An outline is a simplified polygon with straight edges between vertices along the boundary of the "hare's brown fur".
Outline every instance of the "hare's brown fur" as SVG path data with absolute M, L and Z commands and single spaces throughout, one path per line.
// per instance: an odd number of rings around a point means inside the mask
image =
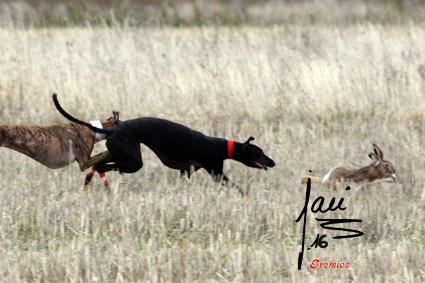
M 359 183 L 363 182 L 370 183 L 377 181 L 392 182 L 397 182 L 396 171 L 394 167 L 390 161 L 384 160 L 384 156 L 382 150 L 375 144 L 373 144 L 374 152 L 369 154 L 369 156 L 374 162 L 366 166 L 359 169 L 348 169 L 344 167 L 338 167 L 331 170 L 322 179 L 315 177 L 304 176 L 302 179 L 302 183 L 306 183 L 309 177 L 314 182 L 320 182 L 330 184 L 334 184 L 338 182 L 350 182 Z

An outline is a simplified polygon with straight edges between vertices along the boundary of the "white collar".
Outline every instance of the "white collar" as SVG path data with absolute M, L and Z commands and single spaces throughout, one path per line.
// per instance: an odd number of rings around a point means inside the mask
M 95 142 L 98 142 L 102 140 L 106 139 L 106 134 L 102 133 L 101 133 L 96 132 L 95 138 Z M 101 124 L 100 120 L 96 120 L 94 121 L 90 121 L 91 125 L 94 127 L 101 129 L 103 129 L 102 122 Z

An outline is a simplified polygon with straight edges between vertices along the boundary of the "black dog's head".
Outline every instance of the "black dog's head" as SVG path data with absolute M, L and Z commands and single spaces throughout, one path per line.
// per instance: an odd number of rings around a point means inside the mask
M 250 142 L 255 139 L 253 137 L 249 137 L 249 138 L 246 142 L 242 143 L 242 147 L 240 157 L 239 155 L 238 160 L 244 164 L 249 167 L 267 170 L 269 166 L 270 167 L 274 167 L 275 163 L 272 159 L 265 155 L 261 148 L 255 145 L 250 143 Z

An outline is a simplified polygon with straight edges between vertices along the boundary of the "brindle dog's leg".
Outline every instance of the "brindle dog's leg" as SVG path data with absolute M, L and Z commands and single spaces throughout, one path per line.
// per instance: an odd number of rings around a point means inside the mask
M 80 163 L 80 167 L 81 171 L 84 171 L 90 167 L 91 167 L 96 164 L 101 163 L 103 163 L 112 162 L 113 160 L 112 156 L 109 151 L 105 151 L 103 152 L 91 157 L 90 156 L 88 160 L 85 160 Z
M 96 166 L 95 168 L 94 164 L 98 164 L 105 163 L 112 161 L 112 155 L 108 152 L 110 151 L 105 151 L 92 157 L 87 161 L 81 163 L 81 167 L 85 169 L 87 169 L 90 165 L 92 169 L 86 176 L 84 186 L 86 189 L 90 183 L 93 176 L 96 171 Z M 100 173 L 99 174 L 99 175 L 103 182 L 106 191 L 110 192 L 109 183 L 106 177 L 104 172 Z
M 93 165 L 91 170 L 86 176 L 84 186 L 85 189 L 88 190 L 88 187 L 95 172 L 96 172 L 96 168 L 95 165 Z M 109 194 L 110 190 L 109 183 L 106 177 L 105 173 L 101 172 L 103 173 L 99 173 L 99 175 L 104 184 L 104 188 Z

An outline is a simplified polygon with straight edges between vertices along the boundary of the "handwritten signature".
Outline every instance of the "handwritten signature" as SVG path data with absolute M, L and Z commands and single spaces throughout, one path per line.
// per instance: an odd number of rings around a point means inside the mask
M 364 235 L 363 231 L 331 226 L 337 224 L 361 222 L 363 221 L 360 219 L 337 219 L 319 218 L 315 218 L 320 224 L 323 229 L 347 232 L 349 234 L 333 236 L 332 239 L 338 239 L 359 237 Z M 307 184 L 305 203 L 303 209 L 298 217 L 295 222 L 299 222 L 303 218 L 304 222 L 303 227 L 303 232 L 301 252 L 299 253 L 298 260 L 298 270 L 300 270 L 302 266 L 302 262 L 304 253 L 305 242 L 306 226 L 306 222 L 310 197 L 311 187 L 311 180 L 309 177 Z M 335 205 L 336 200 L 335 197 L 332 198 L 327 208 L 324 208 L 325 198 L 322 196 L 318 196 L 314 201 L 311 206 L 310 210 L 314 214 L 318 212 L 325 213 L 329 211 L 334 211 L 339 210 L 343 211 L 347 208 L 343 206 L 344 198 L 341 198 L 336 206 Z M 325 239 L 327 235 L 325 234 L 321 235 L 317 233 L 317 237 L 310 247 L 318 248 L 316 247 L 325 248 L 328 246 L 328 242 Z M 345 190 L 347 191 L 351 189 L 348 185 Z

